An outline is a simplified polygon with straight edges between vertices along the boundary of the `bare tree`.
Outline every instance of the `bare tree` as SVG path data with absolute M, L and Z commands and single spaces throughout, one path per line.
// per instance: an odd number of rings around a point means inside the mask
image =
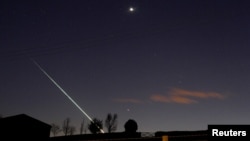
M 69 135 L 73 135 L 75 133 L 76 129 L 74 126 L 70 126 L 69 129 Z
M 54 137 L 55 136 L 61 131 L 61 130 L 59 125 L 52 123 L 51 126 L 51 131 Z
M 108 114 L 105 121 L 105 125 L 108 131 L 108 133 L 110 133 L 116 130 L 117 128 L 117 118 L 118 118 L 117 114 L 111 115 L 113 114 L 109 113 Z
M 102 121 L 96 118 L 93 119 L 93 120 L 88 126 L 89 131 L 94 134 L 101 133 L 102 127 L 103 129 L 103 125 Z
M 83 134 L 84 130 L 84 120 L 82 120 L 80 128 L 80 134 Z
M 69 133 L 70 129 L 70 118 L 66 118 L 63 122 L 62 130 L 66 137 Z

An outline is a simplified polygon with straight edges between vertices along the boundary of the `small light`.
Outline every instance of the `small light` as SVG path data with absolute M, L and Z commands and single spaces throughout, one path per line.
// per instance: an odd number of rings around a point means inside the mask
M 132 7 L 130 7 L 129 10 L 131 12 L 133 12 L 135 9 Z

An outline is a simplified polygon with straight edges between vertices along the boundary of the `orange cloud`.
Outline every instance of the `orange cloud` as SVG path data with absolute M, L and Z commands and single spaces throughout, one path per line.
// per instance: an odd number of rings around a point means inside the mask
M 129 98 L 118 98 L 113 100 L 116 102 L 123 103 L 134 103 L 135 104 L 142 103 L 142 101 L 137 99 Z
M 190 98 L 179 96 L 172 96 L 171 99 L 173 102 L 183 104 L 190 104 L 198 102 L 197 101 Z
M 150 97 L 151 100 L 157 102 L 169 103 L 173 103 L 188 104 L 195 103 L 196 101 L 186 97 L 173 95 L 168 96 L 164 95 L 157 94 L 153 95 Z
M 155 94 L 150 97 L 151 100 L 157 102 L 171 103 L 188 104 L 197 103 L 197 100 L 200 99 L 206 99 L 210 98 L 217 99 L 221 99 L 225 98 L 225 96 L 219 93 L 214 92 L 210 92 L 194 91 L 186 90 L 178 88 L 172 88 L 168 93 L 168 95 L 165 95 Z
M 156 102 L 171 102 L 171 99 L 168 97 L 163 95 L 155 94 L 151 96 L 150 99 Z
M 215 92 L 208 92 L 194 91 L 186 90 L 178 88 L 173 88 L 170 92 L 171 95 L 187 96 L 191 97 L 202 98 L 202 99 L 211 98 L 223 99 L 224 97 L 223 95 Z

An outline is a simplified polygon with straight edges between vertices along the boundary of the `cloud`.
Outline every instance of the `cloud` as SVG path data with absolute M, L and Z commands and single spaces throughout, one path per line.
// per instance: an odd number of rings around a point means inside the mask
M 118 99 L 113 99 L 113 101 L 121 103 L 135 103 L 133 104 L 143 103 L 143 101 L 137 99 L 131 98 L 116 98 Z
M 180 96 L 176 95 L 165 95 L 155 94 L 151 96 L 150 99 L 155 102 L 171 103 L 175 103 L 186 104 L 196 103 L 196 101 L 187 97 Z
M 186 96 L 200 98 L 204 99 L 211 98 L 223 99 L 224 97 L 223 95 L 215 92 L 210 92 L 194 91 L 186 90 L 178 88 L 173 88 L 172 90 L 171 88 L 170 94 L 173 95 Z
M 225 96 L 219 93 L 213 92 L 208 92 L 196 91 L 192 91 L 178 88 L 174 88 L 170 90 L 167 95 L 157 94 L 155 94 L 151 95 L 150 99 L 155 102 L 171 103 L 188 104 L 197 103 L 199 99 L 212 99 L 210 98 L 217 99 L 224 99 L 225 97 Z
M 183 104 L 188 104 L 197 103 L 197 101 L 190 98 L 185 97 L 181 96 L 172 96 L 171 99 L 173 102 Z
M 155 94 L 151 96 L 150 99 L 156 102 L 171 102 L 171 101 L 170 97 L 163 95 L 157 94 Z
M 190 104 L 197 103 L 202 99 L 224 99 L 225 97 L 224 95 L 216 92 L 212 92 L 196 91 L 189 90 L 177 88 L 172 88 L 166 93 L 168 94 L 154 94 L 149 97 L 150 101 L 156 102 L 167 103 L 187 104 Z M 115 102 L 122 103 L 129 103 L 138 104 L 145 103 L 148 101 L 132 98 L 117 98 L 112 100 Z

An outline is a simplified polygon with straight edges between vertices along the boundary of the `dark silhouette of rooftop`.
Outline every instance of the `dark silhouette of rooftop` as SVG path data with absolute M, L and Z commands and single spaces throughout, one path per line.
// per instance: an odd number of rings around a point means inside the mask
M 0 140 L 2 140 L 9 141 L 7 140 L 13 141 L 15 138 L 15 141 L 18 137 L 18 140 L 32 140 L 45 141 L 49 139 L 50 132 L 51 126 L 41 121 L 31 117 L 25 114 L 19 114 L 21 115 L 9 116 L 11 117 L 1 118 L 0 121 L 0 134 L 1 132 Z

